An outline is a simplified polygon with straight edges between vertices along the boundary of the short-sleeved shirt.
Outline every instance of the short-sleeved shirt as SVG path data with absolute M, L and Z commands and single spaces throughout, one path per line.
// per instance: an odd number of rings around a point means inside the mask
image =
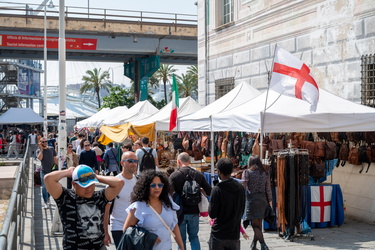
M 55 200 L 59 210 L 59 213 L 63 226 L 64 235 L 63 240 L 63 249 L 101 249 L 104 245 L 104 233 L 103 222 L 105 206 L 108 202 L 105 196 L 105 188 L 99 191 L 95 191 L 92 197 L 88 199 L 77 196 L 74 190 L 63 188 L 63 192 L 59 198 Z
M 159 218 L 146 202 L 137 201 L 131 204 L 125 211 L 129 213 L 130 209 L 136 208 L 135 217 L 139 220 L 137 225 L 146 229 L 150 232 L 155 233 L 162 240 L 158 244 L 154 245 L 153 250 L 159 250 L 172 249 L 171 235 L 168 229 L 164 225 Z M 178 222 L 176 212 L 180 207 L 171 200 L 173 209 L 167 207 L 163 205 L 162 207 L 162 211 L 160 215 L 172 231 Z
M 124 185 L 117 197 L 115 198 L 112 213 L 110 216 L 110 223 L 111 231 L 122 231 L 123 229 L 124 224 L 127 217 L 127 213 L 125 210 L 131 203 L 130 196 L 137 181 L 137 179 L 134 175 L 132 179 L 127 179 L 121 175 L 123 174 L 121 173 L 116 176 L 116 177 L 123 180 L 124 181 Z
M 58 155 L 53 147 L 49 147 L 45 149 L 43 149 L 43 157 L 41 161 L 42 171 L 45 174 L 47 174 L 51 172 L 52 171 L 52 167 L 54 163 L 54 156 Z M 38 155 L 40 151 L 40 149 L 38 149 L 36 153 Z
M 30 144 L 37 144 L 37 135 L 35 134 L 30 134 L 29 136 L 30 140 Z

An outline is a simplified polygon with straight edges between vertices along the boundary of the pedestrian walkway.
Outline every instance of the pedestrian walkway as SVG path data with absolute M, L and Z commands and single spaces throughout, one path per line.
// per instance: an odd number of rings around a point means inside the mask
M 265 240 L 270 249 L 322 249 L 326 250 L 349 249 L 375 249 L 375 225 L 360 222 L 353 220 L 346 219 L 345 223 L 341 227 L 336 227 L 312 229 L 311 234 L 315 240 L 311 240 L 311 237 L 295 237 L 293 242 L 284 240 L 278 236 L 277 232 L 273 231 L 264 232 Z M 28 198 L 28 206 L 30 210 L 27 214 L 27 218 L 34 220 L 28 224 L 33 225 L 25 229 L 25 235 L 35 235 L 35 239 L 22 245 L 22 249 L 62 249 L 62 236 L 55 236 L 52 234 L 53 218 L 56 209 L 56 205 L 53 201 L 51 207 L 45 210 L 42 203 L 41 192 L 40 186 L 35 186 L 29 194 L 34 197 Z M 208 250 L 208 241 L 210 233 L 210 228 L 208 218 L 201 217 L 200 222 L 200 227 L 199 236 L 202 250 Z M 248 250 L 250 247 L 251 240 L 245 240 L 241 237 L 241 250 Z M 246 231 L 251 239 L 253 235 L 251 227 L 248 227 Z M 107 249 L 114 250 L 116 246 L 112 245 Z M 173 242 L 173 249 L 177 249 L 177 244 Z M 104 185 L 97 185 L 98 189 L 104 188 Z M 34 206 L 29 206 L 30 201 Z M 188 243 L 187 249 L 191 249 Z M 34 233 L 29 231 L 34 229 Z

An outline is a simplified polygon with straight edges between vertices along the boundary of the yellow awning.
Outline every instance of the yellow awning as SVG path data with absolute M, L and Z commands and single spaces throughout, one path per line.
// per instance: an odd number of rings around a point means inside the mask
M 155 123 L 153 123 L 145 125 L 138 125 L 136 126 L 129 123 L 119 125 L 115 126 L 109 126 L 103 125 L 100 129 L 102 133 L 102 135 L 98 141 L 104 145 L 106 145 L 112 141 L 121 143 L 122 142 L 130 135 L 136 135 L 139 137 L 149 137 L 150 140 L 153 141 L 155 136 Z

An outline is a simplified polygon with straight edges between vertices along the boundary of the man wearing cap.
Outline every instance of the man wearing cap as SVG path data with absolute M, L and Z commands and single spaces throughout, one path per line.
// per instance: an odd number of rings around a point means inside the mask
M 103 217 L 105 208 L 107 203 L 112 200 L 118 195 L 122 188 L 124 183 L 121 179 L 111 176 L 104 176 L 96 175 L 91 167 L 84 165 L 80 165 L 75 168 L 73 167 L 65 170 L 53 172 L 45 176 L 44 180 L 48 191 L 55 200 L 58 207 L 60 216 L 63 226 L 64 235 L 63 244 L 63 249 L 96 249 L 100 250 L 105 249 L 104 240 Z M 65 177 L 71 177 L 74 189 L 67 189 L 58 182 Z M 95 183 L 99 183 L 108 184 L 108 187 L 95 192 Z
M 122 171 L 119 175 L 115 176 L 124 181 L 124 186 L 119 194 L 112 202 L 107 204 L 104 217 L 104 226 L 105 236 L 104 241 L 105 245 L 109 246 L 110 241 L 111 243 L 110 236 L 108 230 L 108 219 L 110 219 L 110 228 L 113 239 L 116 247 L 119 245 L 123 231 L 124 224 L 127 217 L 127 213 L 125 210 L 131 203 L 130 197 L 137 180 L 135 175 L 137 171 L 137 165 L 138 161 L 136 156 L 134 152 L 128 151 L 123 154 L 121 159 Z

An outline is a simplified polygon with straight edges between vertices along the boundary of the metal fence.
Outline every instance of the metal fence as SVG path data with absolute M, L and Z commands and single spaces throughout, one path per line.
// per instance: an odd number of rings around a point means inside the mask
M 23 219 L 26 215 L 27 206 L 26 203 L 27 198 L 29 177 L 30 169 L 30 159 L 29 144 L 27 144 L 25 153 L 23 159 L 20 164 L 18 168 L 11 196 L 9 201 L 8 208 L 6 214 L 0 234 L 0 250 L 10 250 L 19 249 L 22 236 L 22 231 Z

